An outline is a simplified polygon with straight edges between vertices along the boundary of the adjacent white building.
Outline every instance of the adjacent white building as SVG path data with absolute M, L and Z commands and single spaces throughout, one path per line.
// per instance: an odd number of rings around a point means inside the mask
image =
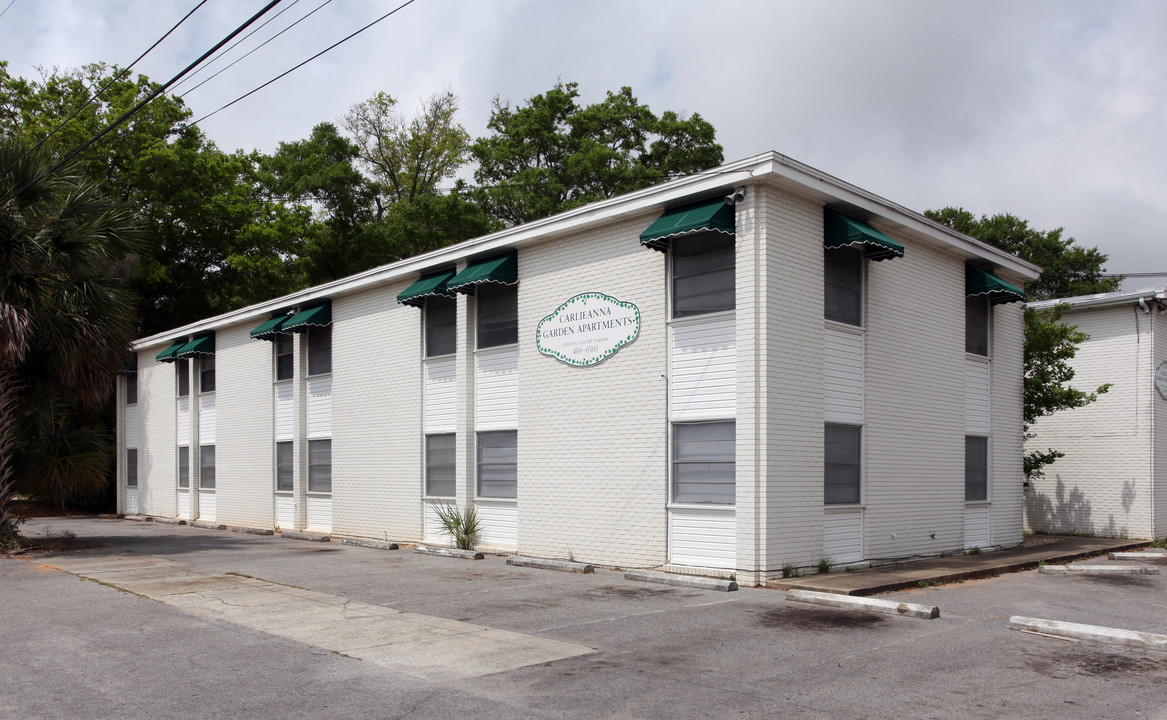
M 120 419 L 119 503 L 126 512 L 403 541 L 444 542 L 433 513 L 438 504 L 474 505 L 483 521 L 482 548 L 619 566 L 729 575 L 748 585 L 779 577 L 784 567 L 883 561 L 1018 544 L 1022 539 L 1022 290 L 1038 268 L 777 153 L 766 153 L 710 171 L 591 205 L 139 340 L 137 376 L 126 376 Z
M 1074 325 L 1091 337 L 1081 344 L 1071 364 L 1076 373 L 1071 385 L 1088 391 L 1109 382 L 1112 387 L 1089 406 L 1055 413 L 1036 422 L 1026 448 L 1041 451 L 1052 448 L 1065 453 L 1026 491 L 1026 519 L 1029 530 L 1136 538 L 1160 538 L 1167 535 L 1167 287 L 1146 290 L 1116 292 L 1033 303 L 1031 307 L 1040 310 L 1063 304 L 1062 322 Z

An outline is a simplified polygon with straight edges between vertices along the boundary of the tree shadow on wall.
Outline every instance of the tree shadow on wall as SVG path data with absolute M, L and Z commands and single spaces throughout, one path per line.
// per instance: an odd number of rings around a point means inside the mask
M 1053 494 L 1042 492 L 1032 485 L 1029 491 L 1025 493 L 1026 515 L 1029 527 L 1034 530 L 1058 534 L 1088 533 L 1094 534 L 1091 505 L 1080 488 L 1075 487 L 1067 493 L 1066 485 L 1058 474 Z

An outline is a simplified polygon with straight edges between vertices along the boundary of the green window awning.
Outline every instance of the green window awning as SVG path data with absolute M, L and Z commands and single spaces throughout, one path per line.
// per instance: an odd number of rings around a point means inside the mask
M 273 316 L 249 332 L 252 338 L 272 341 L 276 340 L 276 336 L 285 332 L 283 328 L 290 319 L 290 316 L 286 313 L 280 313 Z
M 173 362 L 178 359 L 177 354 L 180 349 L 184 347 L 187 343 L 185 339 L 176 341 L 161 352 L 155 356 L 155 360 L 162 362 Z
M 287 321 L 281 328 L 281 332 L 290 332 L 297 333 L 306 332 L 311 326 L 325 327 L 331 325 L 331 304 L 329 300 L 328 300 L 305 307 Z
M 176 352 L 175 357 L 181 359 L 188 358 L 197 355 L 215 355 L 215 335 L 212 333 L 195 338 L 186 344 Z
M 992 273 L 975 266 L 966 264 L 966 296 L 971 297 L 975 296 L 988 295 L 991 304 L 1009 303 L 1026 300 L 1026 296 L 1023 290 L 999 278 Z
M 698 232 L 718 232 L 731 235 L 735 234 L 735 209 L 722 198 L 700 202 L 667 210 L 644 231 L 640 235 L 641 244 L 660 251 L 667 251 L 671 238 Z
M 890 258 L 903 257 L 905 247 L 883 233 L 864 222 L 848 217 L 826 207 L 824 213 L 824 246 L 828 248 L 851 247 L 857 246 L 862 249 L 865 258 L 874 261 L 879 261 Z
M 447 286 L 451 291 L 467 294 L 473 294 L 475 285 L 486 282 L 492 282 L 508 285 L 517 284 L 517 255 L 514 251 L 502 255 L 469 263 L 467 267 L 448 281 Z
M 397 296 L 397 302 L 419 308 L 423 306 L 427 297 L 434 296 L 454 297 L 455 295 L 448 287 L 449 282 L 455 277 L 455 270 L 447 270 L 424 276 L 412 284 Z

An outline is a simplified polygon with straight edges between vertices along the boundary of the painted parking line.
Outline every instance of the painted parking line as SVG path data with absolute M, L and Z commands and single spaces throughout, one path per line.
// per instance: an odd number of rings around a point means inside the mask
M 438 681 L 463 679 L 593 653 L 594 648 L 437 617 L 407 612 L 245 576 L 213 572 L 191 565 L 151 556 L 97 550 L 79 552 L 42 559 L 42 564 L 140 595 L 216 621 L 224 621 L 346 655 L 421 678 Z

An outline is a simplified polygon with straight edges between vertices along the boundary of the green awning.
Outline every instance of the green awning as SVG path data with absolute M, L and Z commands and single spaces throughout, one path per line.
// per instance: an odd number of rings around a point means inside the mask
M 448 287 L 448 283 L 455 275 L 455 270 L 447 270 L 424 276 L 412 284 L 397 296 L 397 302 L 417 307 L 423 307 L 427 297 L 432 296 L 454 297 L 455 295 Z
M 727 204 L 723 197 L 699 203 L 668 209 L 639 236 L 642 244 L 657 250 L 666 251 L 671 238 L 692 233 L 708 231 L 733 235 L 735 231 L 735 214 L 733 206 Z
M 276 336 L 284 332 L 283 328 L 291 317 L 286 313 L 278 313 L 265 321 L 255 328 L 251 330 L 250 335 L 252 338 L 272 341 L 276 340 Z
M 177 356 L 178 351 L 187 344 L 185 339 L 182 339 L 175 342 L 158 354 L 157 354 L 155 360 L 163 362 L 173 362 L 178 359 Z
M 463 270 L 450 279 L 447 284 L 448 289 L 457 292 L 467 294 L 473 294 L 475 285 L 485 282 L 492 282 L 508 285 L 517 284 L 517 255 L 514 251 L 505 254 L 479 261 L 472 262 Z
M 212 333 L 195 338 L 186 344 L 176 352 L 175 357 L 180 359 L 187 358 L 197 355 L 215 355 L 215 335 Z
M 287 321 L 281 328 L 281 332 L 305 332 L 312 326 L 326 327 L 331 324 L 331 304 L 329 299 L 319 303 L 305 307 Z
M 988 296 L 992 304 L 1008 303 L 1025 300 L 1026 296 L 1023 290 L 1001 279 L 989 272 L 975 266 L 966 264 L 966 295 L 970 297 L 984 295 Z
M 848 217 L 825 207 L 824 218 L 825 228 L 823 245 L 827 248 L 835 248 L 851 246 L 860 246 L 866 259 L 877 261 L 895 257 L 904 257 L 904 247 L 883 233 L 864 222 Z

